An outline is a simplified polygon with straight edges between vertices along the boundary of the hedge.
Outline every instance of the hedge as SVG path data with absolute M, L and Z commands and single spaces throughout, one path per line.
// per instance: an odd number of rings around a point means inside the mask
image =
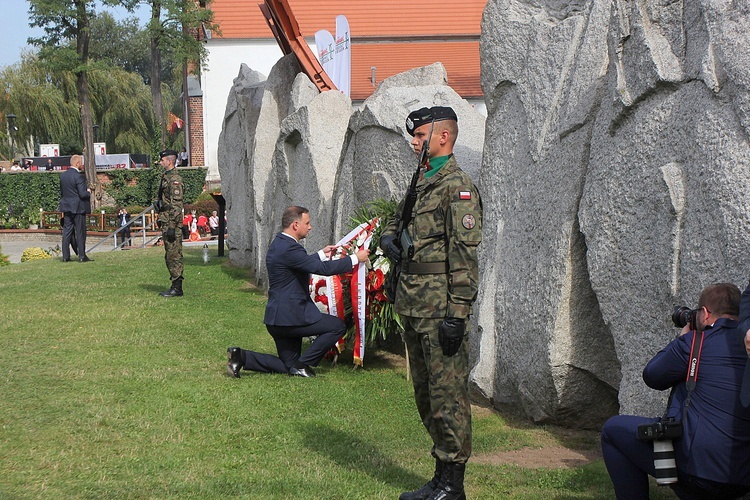
M 34 173 L 30 172 L 0 174 L 0 213 L 20 218 L 26 209 L 37 211 L 41 208 L 45 211 L 56 211 L 59 200 L 59 172 Z M 108 194 L 114 198 L 118 206 L 149 206 L 156 197 L 162 169 L 152 169 L 124 170 L 114 170 L 106 172 L 112 183 L 104 187 Z M 185 203 L 193 203 L 203 191 L 205 181 L 206 169 L 202 168 L 179 169 L 185 185 Z

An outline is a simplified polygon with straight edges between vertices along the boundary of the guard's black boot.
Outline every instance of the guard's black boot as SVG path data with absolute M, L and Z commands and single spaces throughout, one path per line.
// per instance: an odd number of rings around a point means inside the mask
M 465 463 L 445 463 L 444 468 L 439 485 L 427 499 L 430 500 L 466 500 L 463 482 L 464 482 L 465 467 Z
M 183 278 L 179 278 L 173 281 L 172 280 L 172 285 L 170 289 L 159 293 L 160 296 L 166 297 L 170 297 L 183 296 L 182 284 Z
M 428 498 L 438 486 L 444 467 L 444 463 L 437 459 L 433 478 L 419 489 L 414 491 L 405 492 L 400 495 L 399 500 L 424 500 Z

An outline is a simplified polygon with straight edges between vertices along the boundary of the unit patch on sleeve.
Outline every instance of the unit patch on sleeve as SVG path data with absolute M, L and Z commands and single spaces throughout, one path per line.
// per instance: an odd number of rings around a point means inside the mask
M 470 230 L 475 227 L 476 223 L 476 221 L 473 215 L 471 214 L 467 214 L 462 217 L 462 224 L 464 228 Z

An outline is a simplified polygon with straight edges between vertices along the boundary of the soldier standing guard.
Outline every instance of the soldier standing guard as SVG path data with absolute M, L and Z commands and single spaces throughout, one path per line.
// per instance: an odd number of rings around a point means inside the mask
M 160 153 L 160 164 L 165 170 L 161 178 L 157 199 L 154 203 L 155 209 L 158 213 L 158 224 L 162 231 L 162 238 L 165 250 L 165 262 L 170 274 L 172 284 L 170 289 L 159 293 L 163 297 L 183 296 L 182 282 L 183 278 L 183 267 L 182 234 L 181 230 L 182 218 L 184 188 L 182 179 L 175 166 L 178 153 L 173 150 L 165 150 Z
M 466 333 L 466 323 L 477 295 L 478 279 L 477 248 L 481 241 L 482 208 L 479 193 L 469 176 L 459 168 L 452 152 L 458 132 L 457 116 L 450 107 L 421 108 L 409 114 L 406 123 L 407 132 L 415 138 L 410 142 L 418 156 L 424 150 L 427 157 L 426 168 L 416 185 L 416 200 L 411 214 L 403 221 L 407 238 L 396 241 L 398 222 L 404 215 L 404 201 L 398 208 L 395 221 L 390 223 L 381 236 L 380 245 L 401 272 L 396 289 L 394 308 L 403 321 L 417 408 L 422 421 L 434 443 L 431 452 L 436 462 L 434 477 L 419 489 L 404 493 L 398 498 L 405 500 L 427 499 L 456 500 L 466 499 L 463 483 L 466 463 L 471 453 L 471 414 L 468 385 L 468 344 L 462 341 Z

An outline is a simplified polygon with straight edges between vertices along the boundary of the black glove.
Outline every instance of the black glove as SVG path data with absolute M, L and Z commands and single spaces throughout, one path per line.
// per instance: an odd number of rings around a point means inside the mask
M 396 243 L 396 239 L 395 235 L 386 235 L 381 237 L 380 242 L 380 246 L 385 252 L 389 259 L 394 262 L 399 262 L 401 259 L 401 250 Z
M 155 212 L 159 213 L 162 211 L 163 205 L 162 201 L 161 200 L 157 200 L 153 202 Z
M 170 242 L 174 242 L 176 239 L 176 233 L 175 228 L 168 228 L 165 232 L 165 236 L 166 240 Z
M 438 335 L 439 343 L 445 356 L 450 357 L 454 355 L 458 352 L 465 335 L 465 319 L 446 317 L 438 328 Z

